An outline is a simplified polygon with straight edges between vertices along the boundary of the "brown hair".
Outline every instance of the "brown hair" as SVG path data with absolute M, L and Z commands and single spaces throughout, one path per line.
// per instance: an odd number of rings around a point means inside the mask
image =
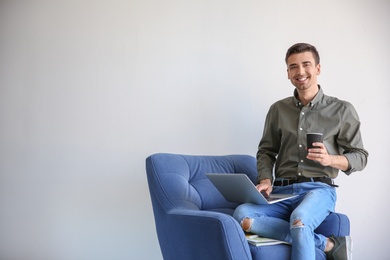
M 287 64 L 287 59 L 293 54 L 302 53 L 307 51 L 312 53 L 313 54 L 316 65 L 320 63 L 320 59 L 319 54 L 317 50 L 313 45 L 306 43 L 296 43 L 288 49 L 286 54 L 285 61 Z

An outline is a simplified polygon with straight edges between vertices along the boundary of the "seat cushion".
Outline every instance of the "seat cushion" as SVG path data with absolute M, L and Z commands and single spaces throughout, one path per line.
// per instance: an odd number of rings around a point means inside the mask
M 250 249 L 252 257 L 253 260 L 267 260 L 271 259 L 280 260 L 290 260 L 291 258 L 291 245 L 281 244 L 280 245 L 260 246 L 258 246 L 250 245 Z M 319 249 L 316 249 L 316 260 L 326 260 L 326 256 L 324 252 Z

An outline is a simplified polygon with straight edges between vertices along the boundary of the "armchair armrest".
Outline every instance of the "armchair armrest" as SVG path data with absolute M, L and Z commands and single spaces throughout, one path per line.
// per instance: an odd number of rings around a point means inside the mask
M 167 214 L 165 232 L 159 232 L 160 236 L 159 241 L 165 245 L 160 246 L 163 250 L 164 259 L 192 259 L 196 260 L 201 259 L 220 260 L 233 259 L 251 259 L 249 247 L 243 232 L 234 218 L 229 215 L 217 212 L 200 210 L 174 209 Z
M 350 223 L 349 219 L 345 214 L 332 212 L 334 213 L 330 213 L 327 217 L 315 231 L 316 232 L 328 237 L 332 235 L 339 236 L 349 236 L 350 234 Z

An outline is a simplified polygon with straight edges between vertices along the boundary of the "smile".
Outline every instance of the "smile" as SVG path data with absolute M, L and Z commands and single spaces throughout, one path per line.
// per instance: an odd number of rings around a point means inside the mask
M 308 78 L 309 77 L 299 77 L 301 78 L 296 78 L 297 81 L 302 82 L 306 81 Z

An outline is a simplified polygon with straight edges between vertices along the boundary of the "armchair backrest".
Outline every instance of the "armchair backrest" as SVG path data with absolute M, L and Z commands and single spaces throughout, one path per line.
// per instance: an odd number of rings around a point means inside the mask
M 225 208 L 229 208 L 234 209 L 238 204 L 226 201 L 219 192 L 208 179 L 205 173 L 246 173 L 254 183 L 257 177 L 256 162 L 254 157 L 247 155 L 206 156 L 197 156 L 159 153 L 149 156 L 146 160 L 146 169 L 150 193 L 154 210 L 158 207 L 163 211 L 167 212 L 175 208 L 182 208 L 200 210 L 209 210 Z

